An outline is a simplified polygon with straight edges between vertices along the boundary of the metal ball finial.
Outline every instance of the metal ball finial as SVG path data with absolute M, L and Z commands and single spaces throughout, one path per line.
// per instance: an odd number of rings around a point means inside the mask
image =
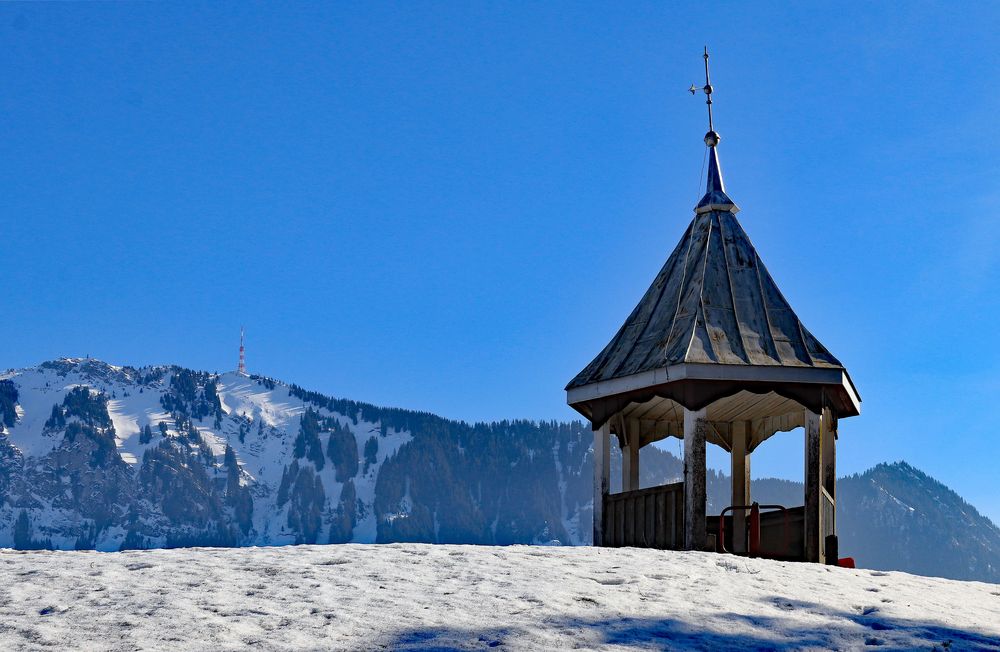
M 706 46 L 703 54 L 705 69 L 705 85 L 700 89 L 705 93 L 708 112 L 709 130 L 704 139 L 707 146 L 714 147 L 718 144 L 721 138 L 714 128 L 712 110 L 712 94 L 714 90 L 710 80 L 709 61 L 709 54 Z M 693 83 L 689 91 L 694 95 L 699 90 Z

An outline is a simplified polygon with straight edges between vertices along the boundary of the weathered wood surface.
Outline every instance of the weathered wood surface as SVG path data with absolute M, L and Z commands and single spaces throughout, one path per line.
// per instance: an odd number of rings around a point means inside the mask
M 796 404 L 818 411 L 827 405 L 834 407 L 838 416 L 853 416 L 860 412 L 860 398 L 842 363 L 806 329 L 778 288 L 736 217 L 735 203 L 714 201 L 724 195 L 720 171 L 717 188 L 709 179 L 704 199 L 681 239 L 642 298 L 606 347 L 566 385 L 568 403 L 596 425 L 613 417 L 640 420 L 638 446 L 681 433 L 680 408 L 697 409 L 713 405 L 708 418 L 713 422 L 751 421 L 753 434 L 747 446 L 751 450 L 776 432 L 800 427 L 801 413 Z M 715 442 L 728 449 L 724 436 Z
M 821 419 L 819 414 L 806 410 L 805 415 L 804 442 L 805 463 L 804 471 L 805 515 L 804 527 L 805 531 L 805 560 L 813 562 L 822 562 L 821 537 L 822 527 L 820 497 L 822 468 L 821 463 Z
M 738 421 L 731 424 L 731 505 L 751 505 L 751 491 L 750 456 L 747 445 L 750 433 L 750 424 L 745 421 Z M 732 545 L 729 549 L 737 553 L 746 553 L 747 519 L 747 512 L 743 510 L 735 510 L 732 515 Z
M 788 508 L 787 513 L 789 524 L 789 539 L 785 540 L 785 515 L 779 510 L 761 512 L 761 550 L 762 556 L 780 558 L 798 561 L 804 560 L 804 522 L 805 510 L 803 506 Z
M 603 511 L 605 535 L 603 545 L 609 547 L 620 547 L 624 546 L 679 550 L 683 548 L 684 516 L 683 483 L 666 485 L 608 495 L 604 498 Z
M 705 417 L 705 409 L 694 411 L 685 409 L 684 416 L 684 512 L 685 524 L 684 547 L 688 550 L 703 550 L 706 542 L 706 531 L 699 521 L 705 517 L 707 500 L 706 487 L 706 440 L 709 424 Z
M 639 480 L 640 464 L 640 453 L 638 445 L 630 445 L 622 449 L 622 470 L 621 479 L 623 491 L 632 491 L 640 488 Z
M 610 428 L 607 423 L 592 431 L 594 435 L 594 460 L 593 545 L 598 546 L 602 545 L 604 534 L 604 518 L 602 512 L 604 501 L 604 497 L 608 495 L 610 488 Z
M 660 367 L 682 363 L 839 368 L 843 366 L 803 325 L 776 285 L 735 215 L 728 211 L 714 211 L 696 215 L 676 247 L 644 296 L 607 347 L 569 383 L 567 389 L 627 376 Z
M 836 534 L 836 504 L 834 498 L 827 492 L 825 488 L 821 488 L 820 498 L 821 524 L 821 528 L 820 545 L 822 549 L 822 556 L 825 562 L 832 563 L 826 557 L 826 542 L 827 536 Z

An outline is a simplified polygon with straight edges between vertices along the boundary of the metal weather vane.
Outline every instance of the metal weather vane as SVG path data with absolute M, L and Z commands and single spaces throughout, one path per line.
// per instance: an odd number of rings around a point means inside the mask
M 713 147 L 717 145 L 721 138 L 714 129 L 712 107 L 713 102 L 712 98 L 713 88 L 710 81 L 709 54 L 705 45 L 703 57 L 705 69 L 705 86 L 699 89 L 693 84 L 688 90 L 693 96 L 700 90 L 706 94 L 706 104 L 708 108 L 708 114 L 709 130 L 705 137 L 706 145 Z

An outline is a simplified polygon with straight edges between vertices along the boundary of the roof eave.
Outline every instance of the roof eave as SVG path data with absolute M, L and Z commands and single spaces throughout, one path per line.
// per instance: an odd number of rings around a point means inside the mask
M 683 380 L 734 382 L 760 382 L 835 386 L 842 389 L 852 409 L 842 416 L 855 416 L 860 414 L 861 399 L 846 369 L 839 367 L 828 368 L 749 365 L 738 365 L 681 363 L 626 376 L 587 384 L 567 390 L 567 403 L 582 414 L 587 415 L 582 409 L 584 403 Z

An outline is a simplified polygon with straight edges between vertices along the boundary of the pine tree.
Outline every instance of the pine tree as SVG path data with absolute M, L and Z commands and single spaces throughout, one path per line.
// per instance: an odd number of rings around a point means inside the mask
M 143 550 L 149 548 L 146 538 L 141 535 L 134 529 L 129 529 L 119 549 L 120 551 L 133 550 Z
M 312 461 L 318 472 L 324 468 L 325 460 L 322 444 L 319 438 L 320 426 L 319 414 L 311 409 L 307 409 L 300 421 L 300 429 L 294 443 L 294 455 L 296 459 L 306 458 Z
M 45 422 L 44 427 L 46 429 L 53 429 L 65 427 L 66 422 L 64 410 L 58 405 L 53 405 L 49 419 Z
M 15 522 L 13 532 L 13 538 L 14 548 L 20 550 L 28 550 L 33 548 L 32 534 L 30 520 L 26 511 L 22 508 Z
M 357 442 L 352 432 L 347 428 L 336 425 L 330 435 L 327 450 L 328 457 L 336 470 L 336 478 L 337 482 L 343 482 L 357 475 L 359 463 L 359 459 Z
M 298 475 L 299 469 L 298 460 L 293 460 L 291 465 L 287 466 L 283 472 L 277 495 L 277 504 L 280 509 L 283 505 L 288 501 L 290 486 L 296 479 Z
M 227 480 L 226 499 L 227 503 L 233 510 L 234 516 L 244 535 L 248 533 L 252 527 L 253 503 L 249 488 L 240 484 L 240 468 L 234 450 L 227 444 L 224 457 L 224 465 L 227 470 Z
M 344 485 L 341 492 L 340 503 L 335 511 L 331 524 L 330 535 L 330 543 L 346 543 L 351 541 L 353 534 L 353 529 L 356 524 L 357 506 L 356 491 L 353 480 L 348 480 Z
M 364 469 L 367 473 L 368 468 L 377 463 L 378 441 L 374 436 L 367 440 L 364 449 L 365 465 Z
M 17 415 L 15 407 L 18 401 L 18 392 L 16 387 L 12 381 L 6 379 L 0 381 L 0 431 L 4 426 L 13 427 L 17 420 Z

